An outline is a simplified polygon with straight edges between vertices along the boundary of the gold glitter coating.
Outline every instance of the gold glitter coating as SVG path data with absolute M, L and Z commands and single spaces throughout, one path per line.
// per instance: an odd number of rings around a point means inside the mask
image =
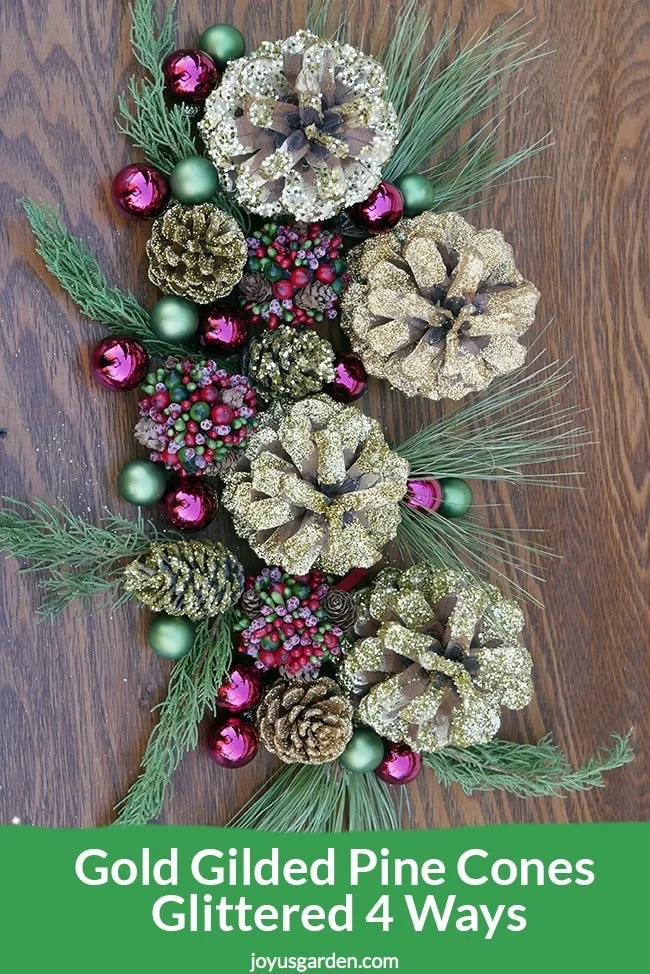
M 273 330 L 268 330 L 251 342 L 248 357 L 248 374 L 259 394 L 268 401 L 289 401 L 320 393 L 324 384 L 334 380 L 334 351 L 329 342 L 312 330 L 283 325 Z
M 320 764 L 334 761 L 341 754 L 352 735 L 353 707 L 336 682 L 328 677 L 321 677 L 312 682 L 295 679 L 280 680 L 271 687 L 258 709 L 257 716 L 261 739 L 265 746 L 285 763 Z
M 386 76 L 381 64 L 349 45 L 318 37 L 305 29 L 284 40 L 264 43 L 249 55 L 229 63 L 219 86 L 209 95 L 199 128 L 210 157 L 221 172 L 226 188 L 235 192 L 242 206 L 267 217 L 284 211 L 304 221 L 327 220 L 348 206 L 367 198 L 381 180 L 381 170 L 392 154 L 398 139 L 399 123 L 394 108 L 386 99 Z
M 241 564 L 222 544 L 208 541 L 183 541 L 172 542 L 153 542 L 147 555 L 128 564 L 124 570 L 124 589 L 153 611 L 166 613 L 173 616 L 185 616 L 195 622 L 224 612 L 238 601 L 243 591 L 244 576 Z
M 236 531 L 249 542 L 254 551 L 269 564 L 278 564 L 291 574 L 303 575 L 315 567 L 342 576 L 354 567 L 369 567 L 381 559 L 383 547 L 395 537 L 400 520 L 399 502 L 406 494 L 409 466 L 387 444 L 378 422 L 360 413 L 354 406 L 339 404 L 324 396 L 300 401 L 284 411 L 277 407 L 265 413 L 260 427 L 254 432 L 236 470 L 227 475 L 222 503 L 232 513 Z
M 460 399 L 469 392 L 485 389 L 495 377 L 509 373 L 522 365 L 527 351 L 519 340 L 533 322 L 540 292 L 523 278 L 515 265 L 513 250 L 498 230 L 477 230 L 456 213 L 425 213 L 411 220 L 403 220 L 394 231 L 367 240 L 350 251 L 349 268 L 354 280 L 341 300 L 341 324 L 369 373 L 384 379 L 409 396 Z
M 247 258 L 247 248 L 244 236 L 234 219 L 210 203 L 187 207 L 177 202 L 165 210 L 153 223 L 146 249 L 149 260 L 149 279 L 164 293 L 177 295 L 202 304 L 207 304 L 230 293 L 241 278 Z
M 357 620 L 354 627 L 355 640 L 350 635 L 340 678 L 357 704 L 359 719 L 391 741 L 404 741 L 420 752 L 452 746 L 462 747 L 490 741 L 499 730 L 501 706 L 517 710 L 527 705 L 533 695 L 531 655 L 519 642 L 524 622 L 522 612 L 515 603 L 504 598 L 494 586 L 476 583 L 461 573 L 418 565 L 401 572 L 390 568 L 380 573 L 371 586 L 357 594 Z

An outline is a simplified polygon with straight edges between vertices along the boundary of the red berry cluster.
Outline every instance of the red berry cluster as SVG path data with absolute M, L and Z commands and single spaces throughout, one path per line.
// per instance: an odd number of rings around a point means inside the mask
M 139 404 L 141 416 L 150 419 L 161 446 L 151 453 L 151 459 L 162 463 L 180 475 L 199 476 L 207 472 L 211 464 L 219 464 L 231 450 L 243 449 L 251 432 L 257 424 L 256 395 L 247 378 L 240 375 L 231 375 L 212 360 L 172 362 L 148 375 L 142 389 L 145 394 Z
M 304 228 L 297 225 L 281 225 L 267 222 L 247 240 L 248 250 L 248 262 L 240 287 L 240 301 L 255 324 L 264 320 L 272 330 L 283 324 L 297 326 L 314 324 L 328 318 L 335 318 L 338 301 L 350 281 L 346 261 L 341 257 L 342 238 L 323 229 L 319 223 L 313 223 Z
M 330 590 L 333 579 L 315 570 L 304 576 L 292 576 L 277 568 L 265 568 L 261 574 L 247 579 L 241 605 L 236 612 L 235 629 L 240 632 L 239 651 L 255 660 L 255 667 L 263 671 L 277 669 L 284 677 L 316 678 L 323 663 L 340 658 L 342 630 L 330 622 L 320 603 Z

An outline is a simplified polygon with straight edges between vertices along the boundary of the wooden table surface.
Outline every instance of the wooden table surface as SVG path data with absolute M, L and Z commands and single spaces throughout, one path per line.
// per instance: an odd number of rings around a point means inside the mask
M 646 0 L 430 0 L 435 24 L 459 24 L 464 38 L 523 7 L 536 42 L 546 40 L 555 53 L 527 67 L 520 82 L 529 90 L 508 112 L 518 131 L 508 142 L 554 132 L 555 149 L 525 166 L 520 176 L 548 176 L 500 187 L 470 219 L 503 229 L 516 250 L 519 265 L 543 292 L 537 325 L 556 316 L 545 340 L 552 358 L 574 359 L 575 381 L 566 401 L 580 401 L 599 442 L 583 454 L 584 492 L 501 489 L 487 499 L 504 504 L 493 512 L 503 523 L 541 526 L 564 559 L 550 564 L 543 596 L 547 611 L 527 607 L 527 637 L 535 662 L 537 694 L 532 706 L 504 721 L 504 735 L 529 742 L 550 730 L 575 763 L 585 759 L 615 731 L 635 727 L 636 762 L 610 775 L 607 789 L 556 800 L 519 800 L 498 794 L 467 798 L 457 788 L 441 789 L 429 774 L 414 789 L 412 824 L 422 827 L 504 822 L 648 820 L 648 631 L 647 513 L 648 473 L 648 239 L 650 131 L 650 8 Z M 136 453 L 131 434 L 137 396 L 103 392 L 88 378 L 88 349 L 103 332 L 83 318 L 44 270 L 15 199 L 23 194 L 60 204 L 65 221 L 94 249 L 109 277 L 148 303 L 154 299 L 142 264 L 147 227 L 123 222 L 110 203 L 109 175 L 136 157 L 113 125 L 115 100 L 130 70 L 128 4 L 113 0 L 18 0 L 4 7 L 0 103 L 4 130 L 1 193 L 0 422 L 9 432 L 0 442 L 0 493 L 51 501 L 60 496 L 90 518 L 99 518 L 103 504 L 132 515 L 115 491 L 116 471 Z M 163 695 L 169 667 L 144 647 L 145 614 L 134 605 L 89 617 L 70 611 L 50 624 L 35 625 L 36 584 L 4 563 L 0 596 L 0 819 L 49 826 L 90 826 L 110 822 L 112 806 L 133 781 L 152 722 L 149 710 Z M 217 770 L 200 751 L 184 759 L 162 822 L 222 824 L 264 780 L 274 763 L 264 754 L 239 773 Z M 180 0 L 181 44 L 191 44 L 202 28 L 216 20 L 232 21 L 244 31 L 251 47 L 301 27 L 304 3 L 281 0 Z M 435 405 L 410 402 L 373 382 L 361 405 L 382 418 L 395 441 L 438 412 Z M 359 0 L 355 22 L 373 36 L 375 0 Z M 231 538 L 225 514 L 214 531 Z

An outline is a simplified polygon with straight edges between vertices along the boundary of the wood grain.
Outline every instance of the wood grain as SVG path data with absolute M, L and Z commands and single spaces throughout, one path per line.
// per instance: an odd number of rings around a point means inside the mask
M 650 9 L 645 0 L 439 0 L 431 5 L 437 27 L 447 18 L 467 36 L 524 6 L 524 16 L 534 16 L 533 35 L 556 52 L 525 69 L 526 96 L 509 109 L 510 144 L 554 130 L 555 150 L 529 164 L 521 175 L 542 177 L 499 188 L 472 219 L 502 228 L 516 249 L 519 265 L 544 293 L 539 322 L 555 317 L 545 339 L 551 358 L 573 358 L 576 379 L 565 401 L 581 403 L 599 442 L 584 453 L 585 491 L 500 490 L 486 499 L 501 502 L 489 515 L 507 525 L 527 524 L 544 528 L 564 559 L 552 564 L 543 595 L 548 611 L 527 610 L 529 643 L 536 663 L 537 695 L 534 705 L 505 721 L 506 735 L 531 742 L 548 729 L 576 762 L 585 759 L 614 731 L 636 727 L 637 762 L 610 776 L 607 789 L 562 800 L 521 801 L 496 794 L 471 799 L 421 777 L 414 801 L 412 824 L 421 827 L 501 822 L 647 820 L 649 711 L 647 512 L 648 488 L 648 212 L 650 201 Z M 154 298 L 142 270 L 146 227 L 123 223 L 109 203 L 109 175 L 134 157 L 112 124 L 115 98 L 130 70 L 128 5 L 114 0 L 19 0 L 3 6 L 0 111 L 3 122 L 1 205 L 0 425 L 9 430 L 0 443 L 0 493 L 50 500 L 62 496 L 77 510 L 97 519 L 104 504 L 130 515 L 115 493 L 116 470 L 135 453 L 130 433 L 136 396 L 113 396 L 90 384 L 86 351 L 102 332 L 81 317 L 38 260 L 15 197 L 26 195 L 60 203 L 65 220 L 93 248 L 110 277 L 148 302 Z M 34 623 L 35 583 L 9 562 L 2 567 L 0 683 L 0 818 L 51 826 L 88 826 L 110 822 L 112 806 L 133 780 L 152 721 L 148 711 L 163 693 L 169 667 L 144 648 L 145 614 L 132 606 L 88 619 L 71 611 L 51 624 Z M 265 778 L 273 764 L 263 756 L 237 774 L 216 770 L 199 751 L 183 762 L 163 822 L 222 824 Z M 190 43 L 204 26 L 217 19 L 237 23 L 253 45 L 301 26 L 304 4 L 270 0 L 223 2 L 180 0 L 181 38 Z M 363 405 L 381 418 L 396 441 L 423 419 L 436 417 L 435 407 L 410 403 L 373 383 Z M 371 37 L 376 26 L 373 0 L 359 0 L 354 23 Z M 225 515 L 216 530 L 229 537 Z

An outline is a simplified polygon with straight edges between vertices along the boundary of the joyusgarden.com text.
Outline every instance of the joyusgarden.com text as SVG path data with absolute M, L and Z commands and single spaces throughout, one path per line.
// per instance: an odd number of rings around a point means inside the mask
M 473 934 L 491 940 L 498 932 L 519 933 L 527 926 L 525 891 L 535 886 L 590 886 L 595 880 L 594 862 L 589 859 L 520 859 L 494 858 L 483 848 L 468 848 L 451 861 L 430 857 L 406 858 L 393 856 L 387 847 L 376 850 L 360 847 L 344 851 L 329 847 L 323 856 L 311 859 L 285 857 L 275 846 L 265 856 L 254 855 L 249 847 L 204 848 L 185 858 L 175 847 L 162 857 L 155 857 L 144 847 L 136 858 L 116 858 L 100 848 L 87 849 L 78 855 L 73 866 L 78 880 L 89 887 L 131 887 L 138 885 L 155 888 L 157 895 L 152 899 L 151 918 L 156 927 L 165 932 L 304 931 L 351 932 L 366 924 L 371 931 L 388 932 L 393 928 L 444 933 L 451 930 Z M 481 891 L 503 892 L 502 903 L 482 902 Z M 322 895 L 327 887 L 334 888 L 334 898 Z

